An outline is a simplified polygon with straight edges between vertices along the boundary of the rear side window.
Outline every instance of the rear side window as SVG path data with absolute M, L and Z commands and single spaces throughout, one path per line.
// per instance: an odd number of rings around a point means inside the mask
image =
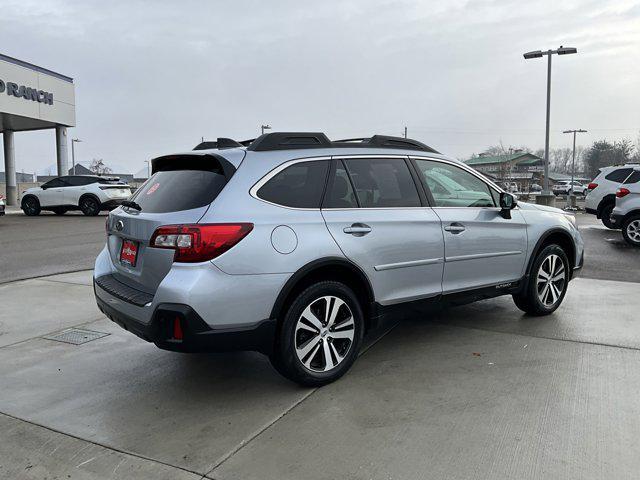
M 319 208 L 321 202 L 329 164 L 325 159 L 317 161 L 301 162 L 287 167 L 268 180 L 257 192 L 257 196 L 266 201 L 287 207 L 300 208 Z
M 407 165 L 403 159 L 382 159 L 353 159 L 344 161 L 354 186 L 360 207 L 365 208 L 412 207 L 420 207 L 421 203 L 417 189 Z
M 143 213 L 162 213 L 192 209 L 209 205 L 218 195 L 228 182 L 222 172 L 199 170 L 173 170 L 155 172 L 134 195 L 131 199 L 140 205 Z
M 639 180 L 640 182 L 640 171 L 635 170 L 624 182 L 624 184 L 633 184 L 638 182 Z
M 620 183 L 624 181 L 632 172 L 632 168 L 621 168 L 612 172 L 605 176 L 605 180 L 606 179 L 613 182 Z

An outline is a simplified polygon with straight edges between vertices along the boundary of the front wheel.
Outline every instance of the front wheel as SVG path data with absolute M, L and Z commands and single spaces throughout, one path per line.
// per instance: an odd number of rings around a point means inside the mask
M 38 199 L 32 196 L 29 196 L 23 200 L 22 205 L 22 209 L 26 216 L 36 216 L 40 214 L 41 210 L 40 204 Z
M 318 387 L 333 382 L 342 376 L 350 368 L 357 358 L 361 345 L 364 332 L 364 318 L 358 299 L 350 288 L 341 283 L 333 281 L 322 281 L 311 286 L 299 294 L 289 305 L 284 315 L 276 340 L 276 344 L 271 359 L 273 366 L 285 377 L 304 386 Z
M 537 316 L 548 315 L 557 309 L 562 302 L 566 293 L 570 276 L 570 265 L 565 252 L 560 246 L 553 244 L 545 247 L 537 256 L 532 266 L 530 277 L 527 286 L 522 293 L 512 296 L 517 307 L 526 313 Z
M 100 204 L 95 198 L 91 197 L 85 197 L 80 199 L 80 208 L 83 214 L 87 216 L 95 216 L 99 214 L 100 210 Z
M 623 237 L 627 243 L 635 247 L 640 247 L 640 213 L 639 215 L 635 215 L 625 219 L 622 225 L 622 231 Z

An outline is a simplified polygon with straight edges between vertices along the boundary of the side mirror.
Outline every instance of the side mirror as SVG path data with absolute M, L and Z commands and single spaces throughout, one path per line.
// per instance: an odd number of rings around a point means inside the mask
M 45 190 L 49 187 L 45 186 L 41 186 L 42 191 L 43 190 Z
M 509 193 L 501 192 L 499 201 L 501 209 L 501 215 L 507 219 L 511 219 L 511 215 L 510 211 L 517 206 L 517 200 L 515 196 Z

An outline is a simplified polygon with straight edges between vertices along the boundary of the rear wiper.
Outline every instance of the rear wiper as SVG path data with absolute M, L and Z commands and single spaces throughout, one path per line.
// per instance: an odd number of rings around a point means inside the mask
M 142 207 L 134 201 L 129 200 L 125 200 L 121 202 L 121 206 L 127 207 L 140 211 L 142 210 Z

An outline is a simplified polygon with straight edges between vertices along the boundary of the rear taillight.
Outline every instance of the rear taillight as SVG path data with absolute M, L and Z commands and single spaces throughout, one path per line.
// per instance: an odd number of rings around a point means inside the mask
M 616 196 L 617 198 L 621 198 L 629 194 L 630 192 L 627 188 L 621 187 L 623 188 L 619 188 L 616 192 Z
M 596 183 L 591 182 L 593 183 L 589 183 L 587 188 L 590 190 L 596 189 L 595 188 L 599 185 Z
M 227 223 L 225 224 L 213 224 L 173 225 L 158 227 L 153 234 L 150 241 L 150 247 L 170 249 L 175 250 L 174 262 L 192 263 L 208 261 L 220 255 L 230 249 L 252 231 L 254 225 L 250 223 Z

